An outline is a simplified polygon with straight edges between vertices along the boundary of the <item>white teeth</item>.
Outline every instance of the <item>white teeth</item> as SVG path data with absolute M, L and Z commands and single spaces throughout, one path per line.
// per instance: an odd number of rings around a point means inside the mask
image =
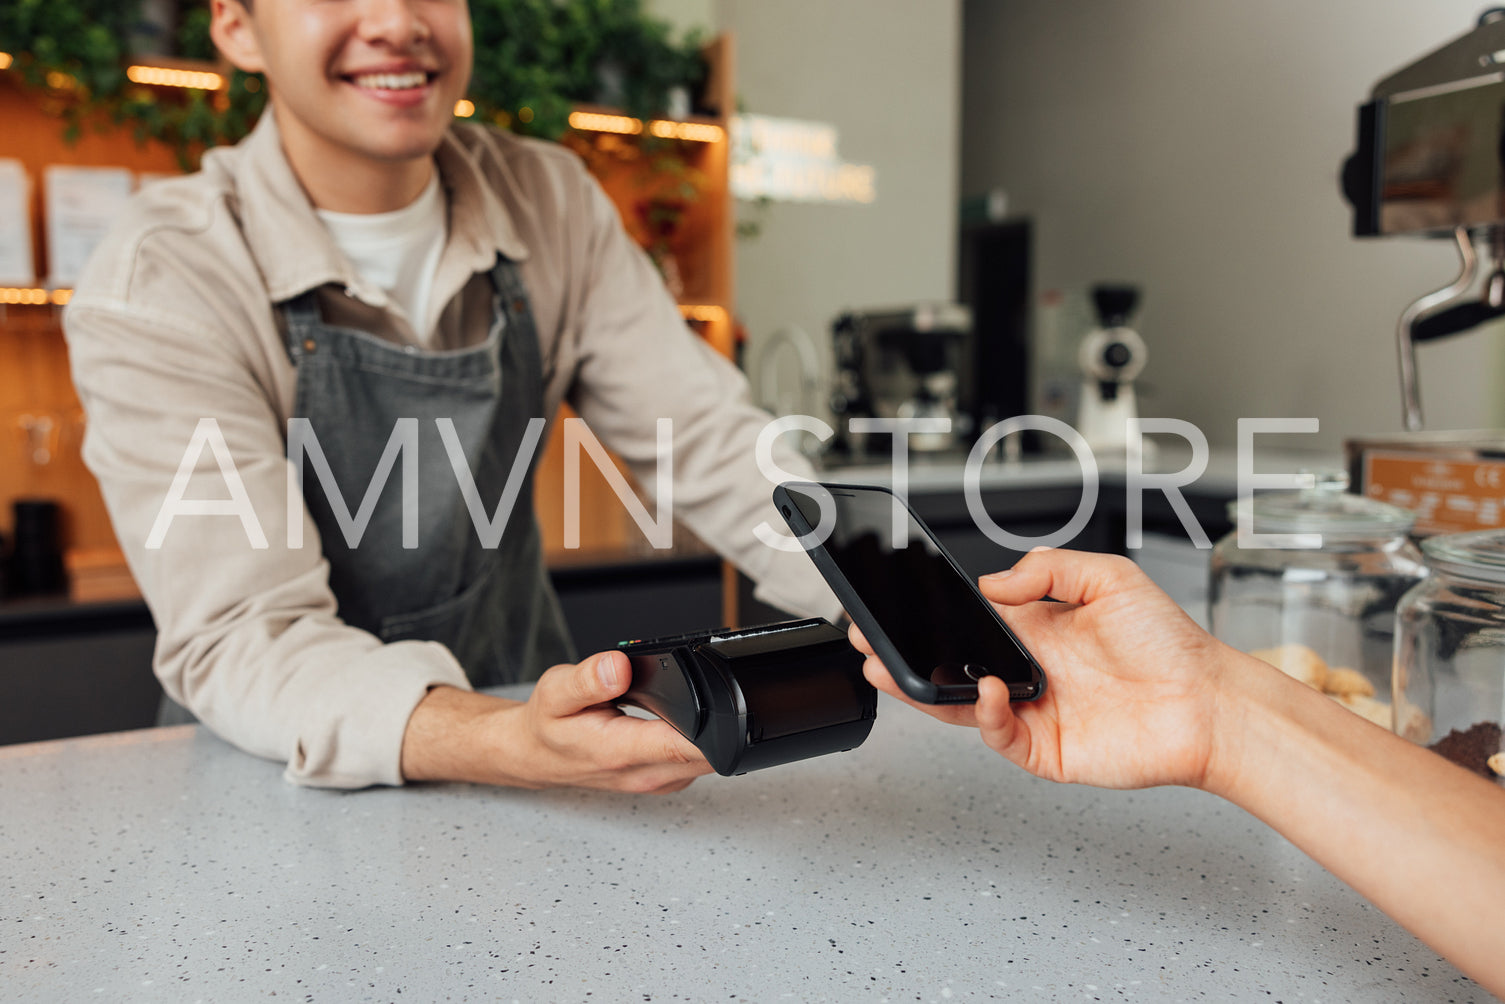
M 391 90 L 400 90 L 421 87 L 427 82 L 427 76 L 422 70 L 397 74 L 388 73 L 378 74 L 363 74 L 353 78 L 356 85 L 365 88 Z

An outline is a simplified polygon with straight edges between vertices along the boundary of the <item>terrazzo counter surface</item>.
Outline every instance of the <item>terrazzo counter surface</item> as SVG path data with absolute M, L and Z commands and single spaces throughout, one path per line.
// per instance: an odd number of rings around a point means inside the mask
M 711 776 L 669 797 L 494 790 L 454 785 L 342 793 L 295 788 L 282 780 L 280 766 L 239 753 L 195 725 L 0 749 L 0 996 L 7 1000 L 189 1000 L 846 1001 L 1065 1000 L 1486 1001 L 1487 994 L 1271 831 L 1237 809 L 1190 789 L 1108 792 L 1039 782 L 1006 765 L 969 731 L 941 725 L 884 697 L 872 737 L 860 750 L 732 779 Z

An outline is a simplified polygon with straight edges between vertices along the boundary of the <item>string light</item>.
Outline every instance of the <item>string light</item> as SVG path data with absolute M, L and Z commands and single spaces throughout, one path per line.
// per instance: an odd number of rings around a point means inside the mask
M 475 112 L 475 105 L 470 100 L 462 99 L 455 104 L 454 113 L 455 117 L 467 118 L 472 116 Z
M 47 290 L 39 288 L 0 288 L 0 304 L 13 305 L 44 305 L 48 303 L 49 299 Z
M 67 305 L 73 294 L 73 289 L 60 288 L 50 291 L 37 287 L 0 287 L 0 303 L 11 305 L 45 305 L 50 303 L 59 306 Z M 690 320 L 715 323 L 725 321 L 728 316 L 724 307 L 712 304 L 682 304 L 679 308 L 682 316 Z
M 638 119 L 625 116 L 576 111 L 569 116 L 569 126 L 579 131 L 590 131 L 629 135 L 639 135 L 643 129 L 642 122 Z
M 133 83 L 215 91 L 224 86 L 225 80 L 219 73 L 174 68 L 139 65 L 131 65 L 125 73 Z M 49 86 L 57 90 L 70 89 L 76 86 L 76 80 L 69 74 L 55 70 L 48 73 L 46 79 Z M 9 69 L 14 63 L 13 54 L 0 51 L 0 70 Z
M 705 123 L 681 122 L 666 120 L 654 120 L 650 126 L 651 133 L 657 137 L 707 143 L 721 142 L 724 137 L 724 130 L 719 126 Z
M 724 308 L 716 305 L 680 305 L 681 315 L 690 320 L 715 323 L 724 322 L 727 318 L 727 313 Z
M 148 85 L 174 87 L 212 91 L 220 90 L 224 83 L 224 79 L 219 73 L 140 65 L 129 66 L 126 72 L 127 78 L 135 83 Z
M 653 120 L 647 127 L 647 131 L 656 137 L 707 143 L 716 143 L 725 140 L 725 131 L 719 126 L 707 123 L 683 122 L 668 120 Z M 625 135 L 641 135 L 645 130 L 644 123 L 639 119 L 625 116 L 579 111 L 570 114 L 569 123 L 574 130 L 601 132 Z

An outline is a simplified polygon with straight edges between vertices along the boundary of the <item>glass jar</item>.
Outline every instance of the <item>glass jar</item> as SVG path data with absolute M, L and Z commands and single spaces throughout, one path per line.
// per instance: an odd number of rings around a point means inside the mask
M 1491 530 L 1428 538 L 1422 545 L 1433 576 L 1407 593 L 1400 603 L 1392 688 L 1397 708 L 1410 708 L 1419 726 L 1411 737 L 1457 763 L 1499 783 L 1505 783 L 1505 757 L 1501 735 L 1505 719 L 1505 532 Z
M 1407 536 L 1416 519 L 1411 512 L 1332 487 L 1257 495 L 1246 512 L 1230 503 L 1230 520 L 1251 528 L 1255 534 L 1320 535 L 1320 547 L 1240 547 L 1236 529 L 1213 549 L 1209 600 L 1211 630 L 1222 641 L 1264 659 L 1386 729 L 1401 731 L 1390 702 L 1396 607 L 1401 597 L 1428 574 L 1422 554 Z

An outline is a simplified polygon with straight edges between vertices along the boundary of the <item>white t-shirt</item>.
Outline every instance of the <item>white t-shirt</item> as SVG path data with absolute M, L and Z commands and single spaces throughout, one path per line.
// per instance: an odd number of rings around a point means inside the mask
M 355 214 L 316 210 L 335 242 L 366 280 L 385 290 L 423 344 L 431 343 L 442 304 L 431 304 L 432 286 L 446 238 L 446 208 L 436 170 L 427 186 L 414 202 L 396 211 L 373 214 Z

